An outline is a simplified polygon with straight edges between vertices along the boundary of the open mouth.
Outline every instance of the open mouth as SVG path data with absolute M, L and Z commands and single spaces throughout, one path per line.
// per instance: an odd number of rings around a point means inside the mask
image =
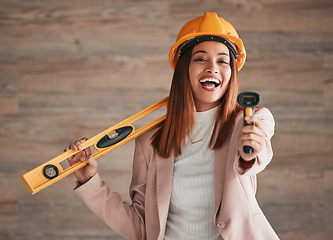
M 218 79 L 214 78 L 205 78 L 200 80 L 200 84 L 205 88 L 209 89 L 213 89 L 219 86 L 221 83 Z

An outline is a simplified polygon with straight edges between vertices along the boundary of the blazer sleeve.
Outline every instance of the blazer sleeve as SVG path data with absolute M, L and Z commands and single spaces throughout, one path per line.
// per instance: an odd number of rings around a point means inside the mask
M 257 111 L 256 110 L 255 116 L 259 117 L 262 121 L 263 127 L 263 129 L 266 134 L 265 145 L 263 149 L 258 155 L 255 159 L 254 163 L 251 167 L 244 170 L 244 169 L 240 167 L 239 160 L 240 157 L 239 152 L 237 158 L 236 165 L 235 165 L 238 172 L 242 175 L 252 176 L 257 174 L 266 168 L 266 167 L 270 162 L 273 156 L 273 152 L 271 144 L 271 139 L 274 134 L 275 122 L 272 113 L 266 108 L 262 108 Z M 243 118 L 241 118 L 241 122 L 243 121 Z M 238 123 L 238 124 L 242 124 L 243 123 Z
M 136 141 L 134 154 L 133 167 L 132 182 L 130 188 L 130 195 L 132 202 L 131 204 L 124 202 L 119 194 L 110 190 L 106 183 L 102 181 L 98 173 L 86 183 L 74 190 L 76 194 L 86 205 L 93 212 L 112 229 L 117 232 L 126 239 L 145 239 L 145 193 L 147 166 L 139 139 L 137 137 Z

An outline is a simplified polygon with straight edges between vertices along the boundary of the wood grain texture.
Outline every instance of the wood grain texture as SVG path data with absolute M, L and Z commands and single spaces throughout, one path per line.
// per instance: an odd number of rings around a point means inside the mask
M 276 120 L 275 135 L 272 140 L 274 151 L 273 161 L 258 177 L 259 182 L 257 198 L 264 212 L 281 239 L 289 240 L 302 239 L 320 240 L 332 238 L 333 230 L 333 143 L 333 2 L 329 0 L 273 0 L 267 1 L 213 0 L 209 1 L 187 0 L 122 0 L 95 1 L 89 0 L 59 1 L 6 1 L 0 0 L 0 151 L 0 239 L 7 240 L 63 239 L 67 240 L 98 239 L 123 239 L 107 227 L 80 202 L 72 192 L 75 182 L 74 176 L 70 176 L 32 196 L 21 181 L 21 175 L 59 154 L 74 140 L 84 136 L 90 137 L 150 105 L 168 95 L 173 70 L 168 65 L 168 52 L 183 24 L 207 11 L 214 11 L 234 25 L 245 44 L 247 52 L 247 61 L 240 73 L 240 90 L 258 91 L 262 96 L 262 104 L 271 110 Z M 127 201 L 131 174 L 134 142 L 130 142 L 99 160 L 100 170 L 104 180 Z

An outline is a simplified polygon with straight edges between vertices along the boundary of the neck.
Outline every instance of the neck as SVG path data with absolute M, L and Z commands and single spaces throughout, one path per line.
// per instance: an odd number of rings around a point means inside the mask
M 212 103 L 203 103 L 197 104 L 197 103 L 195 104 L 196 108 L 196 112 L 203 112 L 207 111 L 216 107 L 221 103 L 219 102 L 216 102 Z

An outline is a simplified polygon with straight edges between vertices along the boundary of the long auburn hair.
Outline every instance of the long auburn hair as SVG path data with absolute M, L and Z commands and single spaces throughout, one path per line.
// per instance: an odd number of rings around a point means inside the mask
M 174 72 L 170 90 L 168 106 L 165 121 L 152 138 L 152 142 L 151 143 L 153 147 L 161 157 L 168 158 L 172 153 L 176 157 L 181 154 L 181 149 L 187 137 L 191 134 L 195 121 L 195 114 L 196 109 L 189 77 L 189 65 L 191 60 L 193 47 L 179 57 Z M 209 147 L 215 150 L 222 146 L 233 126 L 238 112 L 241 111 L 241 107 L 236 103 L 237 99 L 239 79 L 238 78 L 238 71 L 236 61 L 232 53 L 229 51 L 230 58 L 231 76 L 227 90 L 220 100 L 220 103 L 214 126 L 213 134 L 210 140 Z

